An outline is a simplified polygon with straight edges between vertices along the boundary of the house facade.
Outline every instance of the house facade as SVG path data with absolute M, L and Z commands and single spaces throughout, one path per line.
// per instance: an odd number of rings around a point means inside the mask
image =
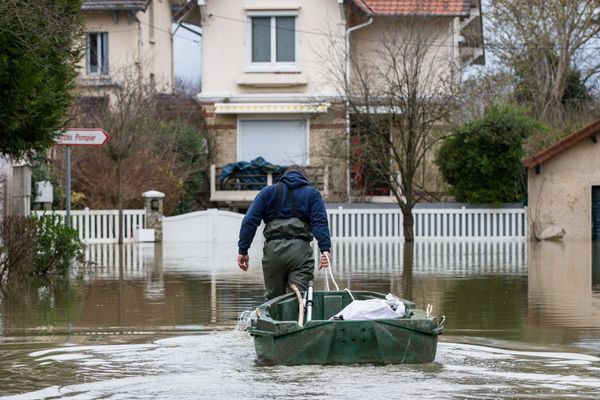
M 79 88 L 82 96 L 97 96 L 102 95 L 119 86 L 124 79 L 134 79 L 149 83 L 159 92 L 171 92 L 173 85 L 173 36 L 171 32 L 173 8 L 178 6 L 181 1 L 167 0 L 84 0 L 82 6 L 82 17 L 85 33 L 85 53 L 80 66 Z
M 350 152 L 350 117 L 346 115 L 341 88 L 347 68 L 345 64 L 346 59 L 357 55 L 376 61 L 375 47 L 379 46 L 390 19 L 418 18 L 424 32 L 438 38 L 439 46 L 459 64 L 483 63 L 480 9 L 479 1 L 459 0 L 434 1 L 330 0 L 195 0 L 187 3 L 174 18 L 176 22 L 193 23 L 202 27 L 202 91 L 198 94 L 211 136 L 214 152 L 212 176 L 211 200 L 222 203 L 249 203 L 257 192 L 235 193 L 219 190 L 220 168 L 227 164 L 262 157 L 270 163 L 281 165 L 306 165 L 330 201 L 347 201 L 350 164 L 347 157 Z M 468 43 L 461 33 L 468 27 L 478 33 L 476 39 Z M 381 200 L 394 201 L 388 192 Z M 349 71 L 349 81 L 355 78 Z
M 564 240 L 583 240 L 600 239 L 600 144 L 597 143 L 600 138 L 600 119 L 573 133 L 559 142 L 525 160 L 524 164 L 528 169 L 528 205 L 529 231 L 532 239 L 541 239 L 550 227 L 556 232 L 564 230 Z

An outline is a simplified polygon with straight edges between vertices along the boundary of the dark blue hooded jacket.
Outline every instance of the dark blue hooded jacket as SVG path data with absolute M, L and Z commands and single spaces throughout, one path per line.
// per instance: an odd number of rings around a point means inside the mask
M 316 188 L 309 186 L 308 180 L 299 171 L 290 171 L 281 178 L 283 185 L 279 215 L 275 215 L 275 205 L 277 185 L 264 187 L 256 197 L 247 212 L 242 222 L 238 244 L 239 254 L 246 255 L 256 232 L 257 228 L 263 219 L 266 223 L 278 218 L 287 219 L 294 216 L 290 202 L 288 188 L 293 188 L 299 217 L 310 226 L 313 234 L 317 240 L 321 252 L 331 250 L 330 235 L 324 202 L 320 193 Z

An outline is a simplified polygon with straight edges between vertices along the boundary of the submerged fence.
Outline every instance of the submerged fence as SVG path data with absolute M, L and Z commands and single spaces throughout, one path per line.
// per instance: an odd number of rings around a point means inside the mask
M 333 271 L 341 287 L 343 280 L 351 276 L 358 277 L 362 275 L 371 277 L 378 273 L 384 279 L 410 272 L 415 275 L 432 276 L 451 276 L 496 275 L 508 274 L 521 276 L 527 274 L 527 242 L 523 240 L 448 240 L 444 239 L 438 240 L 417 241 L 413 245 L 412 257 L 406 259 L 407 245 L 403 241 L 365 240 L 336 240 L 332 241 Z M 86 247 L 85 257 L 88 263 L 73 273 L 82 273 L 84 278 L 94 279 L 99 278 L 113 279 L 121 277 L 127 279 L 146 279 L 162 272 L 177 274 L 200 275 L 206 276 L 217 271 L 227 271 L 227 274 L 242 273 L 231 264 L 232 253 L 236 248 L 234 243 L 222 246 L 209 243 L 191 248 L 188 244 L 166 244 L 159 253 L 153 245 L 129 243 L 121 247 L 115 244 L 94 244 Z M 316 279 L 323 279 L 322 273 L 316 272 Z M 412 259 L 412 266 L 404 265 Z M 318 248 L 314 246 L 316 260 Z
M 416 238 L 430 239 L 457 238 L 527 238 L 527 215 L 526 208 L 470 209 L 464 207 L 443 209 L 431 208 L 413 208 L 414 234 Z M 402 212 L 398 209 L 328 209 L 330 231 L 333 238 L 341 239 L 364 238 L 396 238 L 400 239 L 404 238 Z
M 80 239 L 86 243 L 114 243 L 118 241 L 118 210 L 92 210 L 87 209 L 71 211 L 71 221 L 72 227 L 78 231 Z M 124 217 L 123 222 L 124 228 L 123 232 L 124 242 L 130 242 L 134 241 L 137 230 L 145 228 L 145 211 L 142 209 L 138 210 L 123 210 Z M 58 216 L 64 221 L 66 217 L 66 211 L 62 210 L 58 211 L 34 211 L 35 215 L 53 214 Z
M 482 274 L 504 274 L 508 273 L 518 275 L 527 274 L 527 241 L 519 239 L 510 240 L 502 239 L 480 240 L 460 240 L 434 239 L 415 242 L 411 259 L 413 260 L 412 272 L 421 275 L 459 275 Z M 370 274 L 378 272 L 401 273 L 406 269 L 405 262 L 406 244 L 402 241 L 364 240 L 333 240 L 332 245 L 332 250 L 336 272 L 342 276 L 352 273 L 359 273 Z

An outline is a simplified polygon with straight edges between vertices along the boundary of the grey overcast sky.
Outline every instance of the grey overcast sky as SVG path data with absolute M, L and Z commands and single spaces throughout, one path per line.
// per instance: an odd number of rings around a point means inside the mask
M 186 81 L 199 83 L 201 71 L 201 37 L 181 27 L 176 32 L 173 40 L 174 52 L 174 61 L 175 77 L 184 79 Z M 191 25 L 190 28 L 200 32 L 201 28 Z M 172 29 L 177 28 L 174 24 Z

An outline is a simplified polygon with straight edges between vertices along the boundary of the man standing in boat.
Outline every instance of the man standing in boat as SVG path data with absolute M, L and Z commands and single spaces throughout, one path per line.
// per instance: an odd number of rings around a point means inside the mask
M 310 186 L 309 182 L 301 168 L 294 166 L 286 169 L 278 184 L 263 188 L 253 201 L 242 222 L 238 243 L 239 253 L 237 259 L 238 267 L 247 272 L 249 265 L 248 250 L 258 227 L 263 219 L 265 223 L 264 233 L 265 239 L 262 264 L 264 278 L 268 300 L 286 293 L 289 286 L 294 283 L 300 290 L 307 290 L 308 282 L 313 279 L 314 263 L 313 251 L 310 244 L 315 236 L 321 253 L 320 268 L 327 267 L 331 244 L 327 216 L 323 198 L 317 189 Z

